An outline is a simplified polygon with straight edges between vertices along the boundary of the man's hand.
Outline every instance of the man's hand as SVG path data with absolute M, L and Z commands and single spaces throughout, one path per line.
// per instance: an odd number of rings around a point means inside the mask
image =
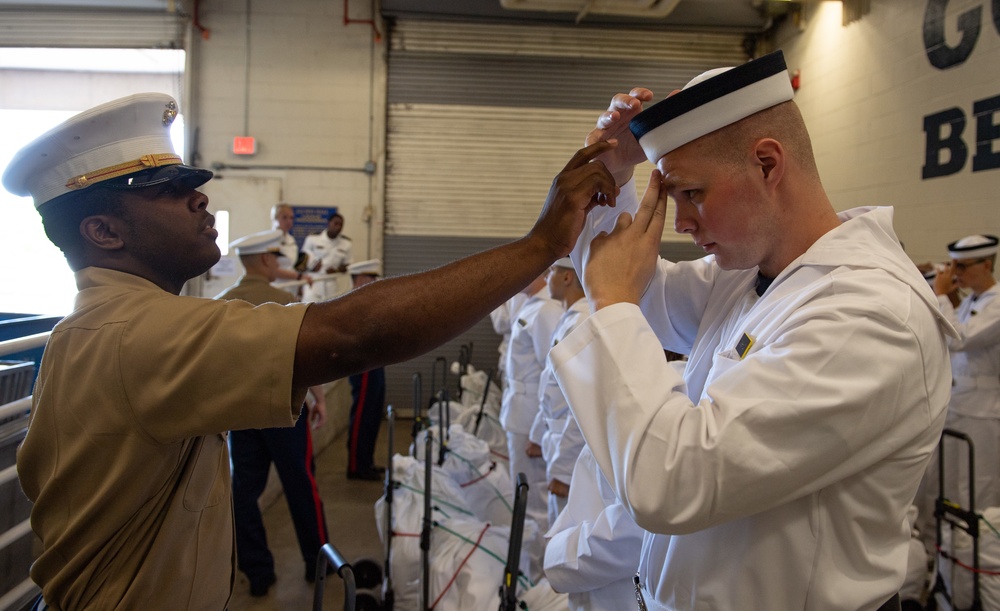
M 528 441 L 525 452 L 528 457 L 535 458 L 539 458 L 543 456 L 541 446 L 530 441 Z
M 555 258 L 566 256 L 572 249 L 583 228 L 586 215 L 596 205 L 614 205 L 618 190 L 614 179 L 603 163 L 591 161 L 597 156 L 613 149 L 615 143 L 602 141 L 580 149 L 554 179 L 540 215 L 529 235 L 543 240 Z
M 594 312 L 606 306 L 621 302 L 638 303 L 655 269 L 666 215 L 667 194 L 661 183 L 662 176 L 657 169 L 651 173 L 649 184 L 634 219 L 629 214 L 623 213 L 618 217 L 615 227 L 610 234 L 603 232 L 594 237 L 584 268 L 584 288 Z
M 318 429 L 324 425 L 326 420 L 326 404 L 323 385 L 318 385 L 308 389 L 314 398 L 314 402 L 307 402 L 307 415 L 308 421 L 312 430 Z
M 639 144 L 629 129 L 629 122 L 642 111 L 643 103 L 653 100 L 653 94 L 650 90 L 642 88 L 633 88 L 629 94 L 622 93 L 616 94 L 612 99 L 608 109 L 599 116 L 596 127 L 587 136 L 585 144 L 589 145 L 603 141 L 617 140 L 617 148 L 599 156 L 597 160 L 603 162 L 615 178 L 617 185 L 622 186 L 631 178 L 634 166 L 644 161 L 646 157 Z
M 552 479 L 548 485 L 548 491 L 558 497 L 564 498 L 568 497 L 570 486 L 557 479 Z
M 961 300 L 958 294 L 958 288 L 955 284 L 954 279 L 954 275 L 955 271 L 953 262 L 950 261 L 945 264 L 946 266 L 943 270 L 939 269 L 934 280 L 934 291 L 936 295 L 942 295 L 947 296 L 954 307 L 957 307 Z

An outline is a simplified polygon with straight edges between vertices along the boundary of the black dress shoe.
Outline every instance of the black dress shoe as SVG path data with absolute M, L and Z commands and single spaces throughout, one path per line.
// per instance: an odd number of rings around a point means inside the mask
M 253 597 L 262 597 L 268 594 L 269 589 L 276 581 L 276 577 L 273 573 L 268 576 L 260 579 L 250 581 L 250 595 Z
M 370 467 L 370 468 L 353 472 L 347 472 L 347 478 L 353 480 L 379 481 L 383 479 L 385 473 L 384 469 L 380 471 L 380 470 L 374 467 Z

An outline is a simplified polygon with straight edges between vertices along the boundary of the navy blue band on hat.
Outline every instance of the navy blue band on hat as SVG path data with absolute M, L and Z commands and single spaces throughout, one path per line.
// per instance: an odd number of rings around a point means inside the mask
M 783 53 L 779 50 L 736 67 L 709 71 L 693 79 L 681 90 L 638 114 L 630 123 L 629 128 L 647 154 L 647 158 L 654 163 L 663 155 L 691 141 L 767 108 L 792 99 L 793 93 L 787 74 Z
M 655 104 L 635 117 L 628 126 L 637 140 L 656 127 L 708 102 L 734 92 L 756 82 L 783 71 L 787 70 L 782 51 L 779 50 L 731 69 L 721 75 L 708 79 L 681 91 Z
M 948 247 L 949 254 L 952 259 L 963 259 L 989 257 L 996 255 L 1000 249 L 1000 239 L 996 236 L 983 234 L 968 236 L 949 244 Z

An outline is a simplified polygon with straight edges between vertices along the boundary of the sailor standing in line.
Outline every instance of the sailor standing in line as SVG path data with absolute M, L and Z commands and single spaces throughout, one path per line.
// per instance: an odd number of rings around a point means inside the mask
M 584 446 L 574 467 L 566 505 L 546 534 L 543 568 L 546 577 L 555 591 L 568 593 L 569 611 L 617 611 L 633 597 L 635 576 L 639 561 L 645 531 L 637 525 L 624 504 L 618 499 L 613 486 L 601 472 L 598 463 L 589 447 Z M 675 359 L 671 366 L 683 373 L 685 361 Z M 668 361 L 673 357 L 679 359 L 680 355 L 668 354 Z
M 644 533 L 617 497 L 613 487 L 603 475 L 589 447 L 585 446 L 578 457 L 572 476 L 565 508 L 561 511 L 547 534 L 543 565 L 545 576 L 555 591 L 568 593 L 569 611 L 619 611 L 632 596 L 634 575 L 638 566 Z
M 551 361 L 547 358 L 545 367 L 540 376 L 538 389 L 539 409 L 529 434 L 530 440 L 536 446 L 528 447 L 536 453 L 538 449 L 545 460 L 548 497 L 548 507 L 546 527 L 554 523 L 559 513 L 566 505 L 575 463 L 585 444 L 583 436 L 570 410 L 564 393 L 554 375 Z M 554 347 L 568 335 L 590 315 L 590 308 L 577 274 L 568 256 L 555 262 L 548 272 L 547 283 L 552 298 L 561 302 L 564 310 L 553 333 L 550 346 Z
M 539 383 L 554 332 L 563 312 L 562 305 L 550 296 L 545 275 L 540 275 L 518 295 L 527 298 L 515 316 L 511 327 L 509 344 L 505 356 L 504 372 L 505 381 L 499 420 L 507 436 L 511 481 L 516 481 L 517 473 L 524 473 L 530 486 L 526 513 L 541 526 L 547 525 L 547 485 L 545 460 L 540 456 L 528 456 L 529 433 L 539 409 Z
M 975 449 L 975 507 L 978 512 L 987 507 L 1000 506 L 1000 290 L 994 277 L 998 248 L 998 237 L 990 235 L 970 235 L 948 245 L 951 260 L 947 269 L 936 275 L 934 286 L 941 311 L 957 330 L 960 337 L 949 339 L 953 380 L 952 394 L 945 426 L 970 435 Z M 959 451 L 959 443 L 945 440 L 946 496 L 964 506 L 968 505 L 968 470 L 964 447 Z M 970 291 L 956 309 L 948 297 L 957 288 Z M 935 483 L 938 477 L 935 472 L 931 477 Z M 937 489 L 936 483 L 930 488 Z
M 489 316 L 495 333 L 502 337 L 497 349 L 499 354 L 498 367 L 502 371 L 506 365 L 506 354 L 510 341 L 513 322 L 527 298 L 524 292 L 520 292 L 491 312 Z M 501 385 L 506 385 L 506 375 L 501 378 Z

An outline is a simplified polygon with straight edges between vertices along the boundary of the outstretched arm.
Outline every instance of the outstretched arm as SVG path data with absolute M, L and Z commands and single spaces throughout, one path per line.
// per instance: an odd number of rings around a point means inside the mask
M 538 220 L 526 236 L 512 243 L 471 256 L 427 272 L 384 280 L 367 285 L 340 298 L 312 305 L 307 312 L 300 329 L 296 350 L 294 384 L 298 388 L 328 381 L 351 373 L 405 360 L 426 352 L 463 332 L 537 277 L 556 259 L 569 253 L 581 231 L 587 213 L 597 205 L 613 205 L 617 190 L 614 178 L 602 162 L 591 163 L 597 156 L 614 148 L 614 143 L 598 142 L 578 151 L 554 180 Z

